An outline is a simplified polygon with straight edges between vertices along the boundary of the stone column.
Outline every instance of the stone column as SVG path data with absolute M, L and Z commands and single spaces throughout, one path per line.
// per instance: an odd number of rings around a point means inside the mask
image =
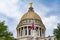
M 38 31 L 37 35 L 38 34 L 37 36 L 39 36 L 39 26 L 37 31 Z
M 41 29 L 41 37 L 43 37 L 42 28 Z
M 25 35 L 25 28 L 23 26 L 23 35 Z
M 45 29 L 44 31 L 44 38 L 45 36 Z
M 18 30 L 18 38 L 19 36 L 19 28 Z
M 21 35 L 21 27 L 20 29 L 20 37 Z
M 46 30 L 43 30 L 43 35 L 45 38 L 45 32 L 44 31 Z
M 23 28 L 23 37 L 24 35 L 24 26 Z
M 46 30 L 42 29 L 42 34 L 43 32 L 42 36 L 45 37 L 45 32 L 44 31 Z

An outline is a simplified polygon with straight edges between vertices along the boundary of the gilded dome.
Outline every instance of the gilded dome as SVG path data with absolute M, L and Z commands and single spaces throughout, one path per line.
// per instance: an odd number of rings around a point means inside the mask
M 36 13 L 34 11 L 32 7 L 32 3 L 30 3 L 30 7 L 27 13 L 26 13 L 22 16 L 21 21 L 27 19 L 34 19 L 41 20 L 40 16 Z
M 29 24 L 28 24 L 29 23 L 25 21 L 27 20 L 31 20 L 29 19 L 35 20 L 35 25 L 39 25 L 45 27 L 43 23 L 42 22 L 41 18 L 40 17 L 37 13 L 34 12 L 32 5 L 30 5 L 30 7 L 27 13 L 24 14 L 21 19 L 18 25 L 18 27 L 19 27 L 25 24 L 26 25 L 27 23 L 28 26 L 30 24 L 31 25 L 30 21 Z
M 30 3 L 30 7 L 27 13 L 26 13 L 22 16 L 21 21 L 27 19 L 34 19 L 41 20 L 40 16 L 36 13 L 34 11 L 32 7 L 32 3 Z
M 34 19 L 41 20 L 40 16 L 38 14 L 31 10 L 30 10 L 22 16 L 21 20 L 28 19 Z

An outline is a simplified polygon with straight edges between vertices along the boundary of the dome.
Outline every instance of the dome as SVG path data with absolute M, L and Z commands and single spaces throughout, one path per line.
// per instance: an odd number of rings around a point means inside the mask
M 45 29 L 45 27 L 42 21 L 40 16 L 36 13 L 34 11 L 32 5 L 31 5 L 28 11 L 28 12 L 25 13 L 22 17 L 17 27 L 19 27 L 25 25 L 30 25 L 30 27 L 33 21 L 34 21 L 35 26 L 36 25 L 43 26 Z
M 21 20 L 28 19 L 34 19 L 41 20 L 40 16 L 38 14 L 31 10 L 30 10 L 22 16 Z
M 21 21 L 27 19 L 34 19 L 41 20 L 40 16 L 36 13 L 34 11 L 32 7 L 32 5 L 31 5 L 27 13 L 26 13 L 22 16 Z

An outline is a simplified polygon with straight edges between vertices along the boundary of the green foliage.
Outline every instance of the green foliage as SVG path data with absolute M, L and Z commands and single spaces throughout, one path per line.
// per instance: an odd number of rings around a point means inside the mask
M 54 35 L 56 36 L 57 40 L 60 40 L 60 25 L 59 23 L 56 29 L 54 29 Z
M 0 22 L 0 40 L 13 40 L 13 36 L 12 33 L 7 30 L 7 26 L 6 26 L 4 21 L 2 22 Z

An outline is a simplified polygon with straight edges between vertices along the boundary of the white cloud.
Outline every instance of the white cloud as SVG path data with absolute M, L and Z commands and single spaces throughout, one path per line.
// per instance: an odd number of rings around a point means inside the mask
M 56 27 L 58 22 L 58 17 L 56 16 L 48 16 L 50 17 L 45 17 L 43 18 L 43 22 L 45 25 L 47 29 L 52 29 Z
M 19 9 L 19 8 L 17 4 L 18 2 L 18 0 L 0 0 L 0 12 L 9 17 L 14 18 L 19 18 L 20 16 L 21 11 L 20 13 L 18 9 Z
M 48 35 L 53 36 L 53 30 L 58 27 L 57 26 L 58 21 L 59 21 L 57 16 L 50 16 L 48 17 L 44 17 L 42 20 L 46 28 L 46 36 L 50 36 Z

